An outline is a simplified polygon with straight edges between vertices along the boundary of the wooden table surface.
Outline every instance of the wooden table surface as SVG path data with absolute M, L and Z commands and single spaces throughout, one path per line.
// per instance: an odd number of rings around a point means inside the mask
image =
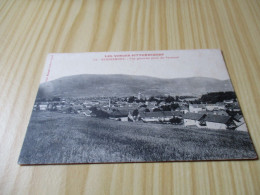
M 85 165 L 21 166 L 17 164 L 19 154 L 25 134 L 40 79 L 46 56 L 49 52 L 81 52 L 153 50 L 194 49 L 220 48 L 223 52 L 228 69 L 253 139 L 257 152 L 260 153 L 260 103 L 260 0 L 254 0 L 153 0 L 126 0 L 122 1 L 112 0 L 76 0 L 72 1 L 20 0 L 0 0 L 0 7 L 0 141 L 0 194 L 150 194 L 260 194 L 260 160 L 248 161 L 192 162 L 164 163 L 144 163 Z

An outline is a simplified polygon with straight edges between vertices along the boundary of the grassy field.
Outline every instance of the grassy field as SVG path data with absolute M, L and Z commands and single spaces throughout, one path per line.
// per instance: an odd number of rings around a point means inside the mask
M 105 119 L 99 119 L 70 114 L 65 114 L 53 112 L 33 112 L 19 160 L 20 164 L 44 164 L 67 163 L 90 163 L 113 162 L 176 161 L 199 160 L 235 159 L 246 158 L 257 158 L 250 138 L 247 132 L 243 132 L 220 130 L 190 129 L 168 125 L 158 124 L 140 123 L 122 122 Z

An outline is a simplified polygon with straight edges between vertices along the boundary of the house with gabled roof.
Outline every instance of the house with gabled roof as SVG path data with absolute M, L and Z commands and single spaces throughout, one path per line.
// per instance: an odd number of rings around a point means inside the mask
M 200 127 L 200 121 L 207 115 L 203 114 L 202 114 L 189 112 L 183 115 L 184 125 L 185 126 L 195 126 Z
M 247 132 L 248 130 L 247 131 L 247 126 L 245 122 L 243 123 L 238 126 L 237 126 L 235 130 L 239 131 L 243 131 Z
M 245 123 L 245 121 L 243 115 L 237 114 L 234 116 L 234 121 L 237 126 L 239 126 L 244 123 Z
M 81 113 L 83 110 L 83 106 L 81 105 L 73 105 L 72 108 L 73 109 L 75 113 Z
M 109 118 L 114 120 L 123 121 L 128 121 L 128 119 L 129 111 L 121 109 L 120 110 L 116 110 L 110 113 L 109 114 Z
M 235 125 L 233 121 L 232 117 L 229 116 L 219 115 L 208 114 L 203 120 L 206 124 L 206 128 L 213 129 L 222 129 L 235 128 Z
M 219 115 L 229 116 L 229 114 L 224 110 L 216 110 L 218 111 L 213 111 L 214 114 Z
M 236 130 L 241 131 L 247 131 L 247 126 L 244 119 L 243 115 L 238 114 L 234 116 L 234 122 L 236 125 Z

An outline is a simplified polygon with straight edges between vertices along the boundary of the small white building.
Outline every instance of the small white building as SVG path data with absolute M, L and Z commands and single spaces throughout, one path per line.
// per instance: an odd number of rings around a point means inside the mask
M 157 112 L 146 112 L 140 113 L 140 118 L 143 120 L 141 121 L 148 122 L 168 122 L 173 118 L 174 114 L 170 111 L 159 111 Z
M 48 108 L 48 103 L 43 102 L 45 103 L 40 103 L 39 106 L 39 110 L 42 111 L 46 111 Z
M 140 117 L 142 121 L 147 122 L 158 122 L 164 118 L 164 114 L 163 116 L 162 112 L 158 111 L 159 112 L 148 112 L 140 113 Z
M 223 100 L 224 104 L 231 104 L 235 101 L 231 100 L 224 100 L 224 102 Z
M 82 112 L 82 114 L 88 117 L 90 117 L 92 112 L 93 111 L 88 110 L 84 110 L 86 111 Z
M 188 107 L 187 107 L 183 105 L 179 107 L 174 111 L 179 111 L 185 113 L 185 115 L 188 111 L 189 113 L 189 111 Z
M 220 115 L 229 116 L 227 112 L 223 110 L 216 110 L 218 111 L 213 111 L 213 114 L 216 115 Z
M 56 105 L 56 108 L 59 112 L 61 110 L 63 106 L 59 104 L 60 105 Z
M 215 104 L 206 104 L 206 110 L 209 111 L 218 110 L 218 106 Z
M 205 104 L 189 104 L 189 112 L 196 113 L 198 113 L 200 111 L 206 111 L 206 107 Z

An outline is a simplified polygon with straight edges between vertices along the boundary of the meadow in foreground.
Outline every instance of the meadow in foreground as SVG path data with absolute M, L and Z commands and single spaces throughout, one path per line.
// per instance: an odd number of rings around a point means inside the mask
M 229 159 L 240 159 L 255 158 L 254 148 L 248 133 L 235 131 L 202 129 L 190 129 L 183 127 L 176 127 L 172 125 L 158 124 L 121 122 L 105 119 L 86 117 L 78 115 L 57 113 L 58 112 L 33 112 L 19 161 L 22 164 L 44 164 L 77 163 L 93 163 L 116 162 L 143 162 L 166 161 L 212 160 Z

